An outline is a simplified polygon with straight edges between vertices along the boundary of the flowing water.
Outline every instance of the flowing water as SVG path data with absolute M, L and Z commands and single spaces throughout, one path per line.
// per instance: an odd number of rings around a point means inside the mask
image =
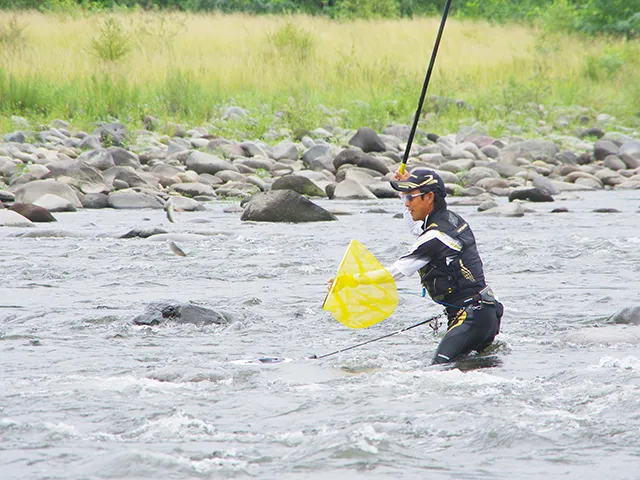
M 471 207 L 451 207 L 469 221 L 477 237 L 488 280 L 506 307 L 502 330 L 491 354 L 446 367 L 429 366 L 440 336 L 425 326 L 321 360 L 305 359 L 310 354 L 321 355 L 395 331 L 441 312 L 430 300 L 421 298 L 417 277 L 398 281 L 401 301 L 391 318 L 366 330 L 349 330 L 321 309 L 328 278 L 332 277 L 351 238 L 359 239 L 384 264 L 391 264 L 413 241 L 395 214 L 401 210 L 398 201 L 317 201 L 326 208 L 345 212 L 338 221 L 298 225 L 243 223 L 230 203 L 211 203 L 205 212 L 176 213 L 177 223 L 169 223 L 162 211 L 85 211 L 57 214 L 59 222 L 30 229 L 0 228 L 0 479 L 136 479 L 233 478 L 288 479 L 527 479 L 531 478 L 640 479 L 640 356 L 637 326 L 607 324 L 606 318 L 622 307 L 640 305 L 640 192 L 581 192 L 580 197 L 550 204 L 534 204 L 524 218 L 487 218 Z M 229 324 L 202 326 L 171 323 L 150 327 L 131 323 L 148 305 L 161 300 L 191 302 L 226 314 Z M 188 256 L 175 256 L 164 241 L 117 238 L 134 227 L 157 227 L 177 233 L 200 233 L 200 239 L 174 238 Z M 582 331 L 620 339 L 571 343 L 566 336 Z M 281 363 L 266 364 L 255 361 L 262 357 L 284 357 Z M 616 207 L 621 213 L 592 213 L 598 207 Z M 550 214 L 552 207 L 566 205 L 571 213 Z

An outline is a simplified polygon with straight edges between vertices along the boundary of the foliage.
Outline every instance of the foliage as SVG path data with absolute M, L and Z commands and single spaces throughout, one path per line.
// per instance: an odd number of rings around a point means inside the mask
M 267 43 L 276 53 L 278 57 L 286 61 L 291 61 L 297 63 L 301 63 L 306 61 L 312 57 L 316 49 L 317 41 L 314 35 L 303 28 L 296 25 L 290 20 L 273 32 L 267 36 Z
M 26 25 L 21 23 L 15 15 L 9 16 L 0 16 L 0 51 L 12 54 L 20 52 L 27 45 L 27 40 L 24 32 Z
M 107 17 L 101 25 L 99 35 L 91 39 L 90 46 L 91 53 L 97 58 L 105 62 L 116 62 L 125 58 L 131 51 L 133 47 L 132 38 L 117 18 L 113 17 Z

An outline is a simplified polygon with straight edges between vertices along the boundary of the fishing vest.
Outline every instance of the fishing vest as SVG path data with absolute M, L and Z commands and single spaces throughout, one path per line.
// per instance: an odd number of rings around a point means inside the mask
M 447 235 L 462 246 L 459 250 L 443 245 L 438 254 L 432 258 L 427 265 L 419 270 L 422 284 L 433 300 L 447 306 L 460 306 L 463 300 L 478 293 L 486 286 L 483 271 L 483 265 L 478 253 L 475 238 L 467 222 L 458 215 L 446 209 L 431 213 L 425 222 L 425 233 L 435 229 Z

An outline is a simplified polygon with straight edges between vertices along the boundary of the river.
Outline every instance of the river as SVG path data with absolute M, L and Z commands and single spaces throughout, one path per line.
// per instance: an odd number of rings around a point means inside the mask
M 622 307 L 640 305 L 640 192 L 585 192 L 551 204 L 532 204 L 524 218 L 488 217 L 467 206 L 451 207 L 469 221 L 476 235 L 488 281 L 507 309 L 493 353 L 445 367 L 429 366 L 440 336 L 425 326 L 320 360 L 306 359 L 384 335 L 441 312 L 440 308 L 421 296 L 417 278 L 399 280 L 400 303 L 392 317 L 366 330 L 349 330 L 321 309 L 328 278 L 332 277 L 351 238 L 359 240 L 384 264 L 391 264 L 413 241 L 395 214 L 401 210 L 398 200 L 315 202 L 328 209 L 342 211 L 338 221 L 295 225 L 241 222 L 232 202 L 215 202 L 201 212 L 176 212 L 177 223 L 169 223 L 163 211 L 88 210 L 55 214 L 59 221 L 30 229 L 0 228 L 0 347 L 0 477 L 4 479 L 172 479 L 201 478 L 319 479 L 640 479 L 640 352 L 637 342 L 569 342 L 566 335 L 581 331 L 611 333 L 624 337 L 640 327 L 607 324 L 605 319 Z M 153 327 L 133 325 L 132 319 L 160 299 L 195 303 L 226 314 L 228 324 L 203 326 L 170 323 Z M 175 240 L 188 256 L 176 256 L 163 241 L 117 238 L 134 227 L 160 227 L 176 233 L 201 233 L 201 240 Z M 255 361 L 262 357 L 284 357 L 282 363 L 266 364 Z M 620 213 L 592 213 L 602 207 L 617 208 Z M 557 206 L 567 206 L 569 213 L 549 214 Z

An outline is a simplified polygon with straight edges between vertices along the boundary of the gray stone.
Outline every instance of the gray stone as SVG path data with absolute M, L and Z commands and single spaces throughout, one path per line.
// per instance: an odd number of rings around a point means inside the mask
M 374 130 L 369 127 L 362 127 L 357 130 L 355 135 L 350 139 L 348 143 L 353 146 L 358 147 L 366 153 L 373 152 L 384 152 L 386 149 L 386 145 Z
M 299 156 L 298 151 L 296 146 L 293 142 L 289 141 L 282 141 L 272 149 L 271 157 L 275 160 L 288 159 L 294 160 L 298 160 Z
M 375 194 L 365 186 L 353 180 L 345 180 L 337 184 L 333 192 L 333 198 L 342 199 L 373 199 L 377 198 Z
M 158 197 L 142 192 L 138 192 L 132 189 L 128 189 L 110 193 L 108 197 L 108 203 L 111 208 L 120 209 L 138 209 L 142 208 L 161 209 L 164 207 L 164 203 Z
M 69 201 L 56 195 L 50 194 L 45 194 L 34 202 L 34 204 L 47 210 L 50 212 L 72 212 L 77 210 L 75 206 Z
M 326 196 L 325 192 L 321 189 L 311 180 L 305 177 L 294 175 L 289 175 L 278 178 L 274 181 L 271 187 L 272 190 L 291 190 L 305 196 L 320 197 L 324 197 Z
M 187 183 L 178 183 L 170 186 L 171 189 L 181 194 L 189 197 L 193 197 L 201 195 L 204 195 L 212 197 L 216 197 L 216 191 L 209 185 L 197 182 L 191 182 Z
M 141 164 L 137 155 L 122 148 L 118 147 L 111 147 L 107 149 L 107 151 L 113 159 L 115 166 L 131 167 L 135 169 L 140 168 Z
M 626 163 L 617 155 L 608 155 L 603 162 L 603 166 L 616 171 L 626 169 L 627 167 Z
M 626 307 L 618 311 L 606 320 L 610 323 L 621 324 L 631 324 L 640 326 L 640 306 L 629 306 L 631 307 Z
M 82 207 L 88 209 L 100 209 L 109 207 L 109 198 L 107 194 L 103 193 L 88 193 L 90 194 L 82 195 L 80 199 L 82 204 Z
M 598 140 L 594 145 L 594 149 L 593 153 L 596 160 L 604 160 L 607 156 L 612 155 L 617 155 L 619 150 L 618 146 L 614 143 L 610 141 L 606 140 Z
M 34 203 L 41 197 L 46 194 L 52 194 L 63 198 L 70 202 L 75 208 L 81 208 L 82 205 L 75 192 L 72 188 L 67 185 L 51 179 L 45 180 L 36 180 L 28 183 L 17 188 L 13 191 L 17 202 L 24 203 Z
M 223 160 L 218 157 L 202 152 L 194 151 L 189 154 L 186 163 L 187 168 L 194 171 L 199 174 L 202 173 L 208 173 L 214 175 L 219 171 L 224 170 L 239 171 L 230 161 Z
M 552 196 L 545 191 L 541 191 L 537 188 L 519 187 L 511 191 L 509 195 L 509 201 L 511 202 L 515 200 L 525 200 L 533 202 L 553 202 L 554 200 Z
M 30 220 L 16 212 L 10 210 L 4 209 L 0 209 L 0 226 L 9 227 L 32 227 L 35 225 Z
M 469 185 L 474 185 L 480 180 L 484 178 L 500 178 L 499 173 L 494 170 L 490 168 L 484 167 L 475 167 L 463 174 L 462 178 L 465 183 Z
M 320 221 L 330 221 L 337 220 L 335 216 L 321 207 L 311 202 L 304 196 L 290 190 L 278 190 L 256 194 L 246 205 L 240 220 L 247 221 L 280 222 L 290 222 L 294 223 Z
M 215 324 L 219 325 L 229 323 L 231 318 L 213 310 L 190 303 L 185 304 L 176 302 L 160 302 L 149 305 L 141 315 L 137 316 L 133 319 L 133 323 L 140 325 L 146 325 L 153 326 L 162 324 L 168 322 L 173 322 L 181 324 L 193 324 L 198 326 Z
M 356 166 L 373 170 L 385 175 L 391 171 L 383 160 L 369 155 L 358 149 L 349 148 L 342 151 L 334 158 L 333 163 L 337 171 L 343 164 L 351 164 Z
M 384 199 L 389 198 L 398 198 L 399 192 L 393 189 L 388 181 L 375 181 L 366 185 L 366 187 L 378 198 Z
M 326 156 L 330 156 L 330 149 L 328 146 L 320 145 L 315 145 L 310 148 L 303 154 L 302 161 L 305 166 L 310 166 L 313 162 L 315 160 L 321 157 Z
M 521 204 L 516 202 L 517 203 L 510 203 L 506 205 L 500 205 L 493 208 L 486 210 L 481 214 L 491 216 L 512 217 L 520 217 L 524 216 L 524 209 Z
M 542 194 L 549 196 L 556 195 L 560 193 L 558 189 L 550 180 L 543 176 L 538 176 L 533 179 L 532 183 L 536 190 Z

